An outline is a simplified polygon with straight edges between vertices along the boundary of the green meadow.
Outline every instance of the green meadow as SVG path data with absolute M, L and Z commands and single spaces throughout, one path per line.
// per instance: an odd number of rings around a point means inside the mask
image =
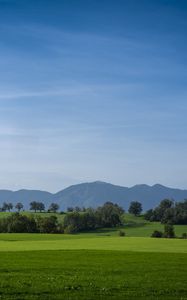
M 9 252 L 24 251 L 67 250 L 107 250 L 122 251 L 145 252 L 155 252 L 178 253 L 187 253 L 187 240 L 181 239 L 160 239 L 141 237 L 121 237 L 115 236 L 111 237 L 103 236 L 90 236 L 82 234 L 78 235 L 40 234 L 0 234 L 0 251 L 2 252 L 11 251 Z
M 0 277 L 0 298 L 5 299 L 109 299 L 145 299 L 149 300 L 154 299 L 170 300 L 175 299 L 186 299 L 187 293 L 187 286 L 186 271 L 187 265 L 186 254 L 180 253 L 158 253 L 140 252 L 89 250 L 65 250 L 59 251 L 48 251 L 2 252 L 0 256 L 0 264 L 1 268 Z
M 79 299 L 83 300 L 102 299 L 114 299 L 177 300 L 187 300 L 187 240 L 181 239 L 161 239 L 149 238 L 154 229 L 163 230 L 163 224 L 146 222 L 142 217 L 136 218 L 126 213 L 125 218 L 125 225 L 123 229 L 126 233 L 125 238 L 118 235 L 119 229 L 104 229 L 93 232 L 70 235 L 66 234 L 0 234 L 0 299 Z M 178 236 L 187 231 L 187 226 L 177 225 L 174 230 Z M 60 219 L 64 215 L 59 215 Z

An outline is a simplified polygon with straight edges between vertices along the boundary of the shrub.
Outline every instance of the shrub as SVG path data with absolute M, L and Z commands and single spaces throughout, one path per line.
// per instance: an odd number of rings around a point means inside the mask
M 183 233 L 181 237 L 183 239 L 187 239 L 187 233 Z
M 122 229 L 121 231 L 120 229 L 119 234 L 120 237 L 124 237 L 126 235 L 124 231 Z
M 151 237 L 158 238 L 162 238 L 163 236 L 163 232 L 156 230 L 152 233 Z

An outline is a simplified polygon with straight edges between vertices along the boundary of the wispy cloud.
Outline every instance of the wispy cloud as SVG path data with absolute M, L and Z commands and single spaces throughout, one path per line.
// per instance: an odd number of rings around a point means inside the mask
M 31 98 L 49 97 L 53 96 L 55 97 L 64 96 L 77 96 L 85 95 L 83 96 L 90 95 L 98 95 L 98 97 L 100 93 L 106 93 L 110 94 L 111 92 L 115 93 L 116 92 L 129 92 L 135 89 L 140 90 L 144 89 L 144 86 L 142 84 L 134 83 L 114 83 L 109 85 L 107 84 L 100 84 L 78 83 L 73 81 L 68 84 L 65 84 L 62 82 L 61 86 L 59 85 L 56 86 L 48 84 L 48 88 L 38 90 L 34 87 L 31 89 L 19 89 L 13 86 L 9 86 L 9 89 L 5 90 L 5 87 L 1 87 L 0 95 L 0 99 L 8 99 Z M 87 100 L 89 101 L 89 97 Z
M 0 93 L 0 99 L 10 99 L 29 98 L 35 98 L 55 96 L 76 96 L 92 92 L 91 88 L 87 86 L 73 86 L 71 87 L 66 87 L 59 89 L 54 89 L 52 88 L 48 90 L 38 91 L 32 91 L 34 90 L 28 91 L 21 91 L 16 90 L 12 92 L 7 91 L 7 92 Z

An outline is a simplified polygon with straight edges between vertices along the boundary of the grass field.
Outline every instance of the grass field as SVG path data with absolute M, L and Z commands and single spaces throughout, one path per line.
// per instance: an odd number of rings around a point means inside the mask
M 67 250 L 65 251 L 39 251 L 17 252 L 2 252 L 0 256 L 0 299 L 83 299 L 87 300 L 96 299 L 125 299 L 170 300 L 174 299 L 178 300 L 187 298 L 187 282 L 186 273 L 187 265 L 186 254 L 162 253 L 152 253 L 117 251 Z
M 124 230 L 128 236 L 119 238 L 118 233 L 119 229 L 105 229 L 96 231 L 92 233 L 83 233 L 74 235 L 58 234 L 0 234 L 0 299 L 12 299 L 16 300 L 29 299 L 51 300 L 55 299 L 90 300 L 95 299 L 114 300 L 118 299 L 137 300 L 187 300 L 187 240 L 177 239 L 155 239 L 148 237 L 155 229 L 163 230 L 163 224 L 146 222 L 142 217 L 136 218 L 126 213 Z M 187 231 L 187 226 L 175 226 L 175 230 L 178 235 Z
M 34 234 L 0 234 L 0 252 L 11 251 L 26 251 L 49 250 L 108 250 L 125 251 L 144 252 L 148 252 L 187 253 L 187 240 L 177 239 L 158 239 L 138 237 L 107 237 L 105 236 L 95 237 L 90 234 L 90 236 L 82 234 L 83 235 L 72 235 Z

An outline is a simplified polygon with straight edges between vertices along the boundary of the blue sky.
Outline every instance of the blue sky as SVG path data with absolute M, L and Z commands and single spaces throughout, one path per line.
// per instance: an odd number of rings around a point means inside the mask
M 142 183 L 153 184 L 158 183 L 187 189 L 187 37 L 187 1 L 161 0 L 51 0 L 0 0 L 0 163 L 1 167 L 0 180 L 0 189 L 34 188 L 57 191 L 71 184 L 87 181 L 102 180 L 126 186 Z

